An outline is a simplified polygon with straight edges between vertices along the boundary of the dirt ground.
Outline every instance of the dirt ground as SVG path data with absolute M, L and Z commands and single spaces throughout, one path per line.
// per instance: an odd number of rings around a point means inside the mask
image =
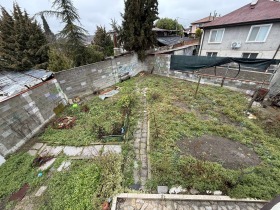
M 242 144 L 231 140 L 219 137 L 211 136 L 203 136 L 198 138 L 192 139 L 185 139 L 177 142 L 177 145 L 181 150 L 182 155 L 190 155 L 201 160 L 220 163 L 224 167 L 230 169 L 236 169 L 245 168 L 251 166 L 255 166 L 260 164 L 260 159 L 256 153 Z

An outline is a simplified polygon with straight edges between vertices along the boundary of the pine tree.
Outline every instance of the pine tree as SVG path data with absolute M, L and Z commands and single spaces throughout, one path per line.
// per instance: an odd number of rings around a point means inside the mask
M 27 70 L 33 68 L 47 68 L 48 57 L 47 53 L 48 49 L 46 45 L 47 43 L 46 39 L 40 27 L 36 21 L 29 17 L 26 11 L 22 12 L 20 8 L 17 4 L 14 4 L 13 10 L 13 14 L 11 15 L 3 8 L 1 9 L 2 15 L 0 21 L 0 46 L 1 58 L 0 63 L 1 69 L 12 70 L 18 70 L 16 71 Z
M 74 62 L 74 66 L 79 66 L 87 63 L 85 53 L 87 52 L 84 45 L 85 35 L 88 32 L 80 26 L 80 18 L 76 8 L 74 6 L 72 0 L 54 0 L 52 7 L 56 10 L 52 11 L 43 11 L 37 14 L 42 15 L 47 15 L 54 16 L 60 19 L 65 24 L 63 29 L 59 33 L 60 38 L 65 39 L 65 43 L 64 47 L 66 48 L 67 53 L 71 58 Z
M 105 56 L 112 56 L 114 52 L 113 47 L 114 49 L 114 45 L 112 40 L 111 39 L 110 35 L 106 32 L 106 28 L 101 26 L 97 26 L 97 28 L 94 37 L 93 41 L 95 46 L 96 45 L 99 46 L 101 49 L 101 53 L 102 51 Z
M 53 43 L 55 40 L 55 36 L 53 32 L 51 30 L 46 19 L 45 18 L 43 14 L 42 13 L 41 17 L 43 25 L 45 35 L 49 43 Z
M 0 69 L 4 69 L 9 70 L 13 64 L 14 60 L 15 37 L 14 26 L 14 20 L 12 16 L 2 7 L 1 10 L 0 27 L 0 59 L 1 57 L 0 64 Z
M 145 51 L 153 47 L 156 42 L 156 38 L 155 34 L 152 30 L 154 22 L 158 19 L 157 15 L 158 15 L 158 0 L 125 0 L 125 11 L 121 18 L 123 18 L 122 29 L 120 36 L 120 38 L 123 43 L 124 49 L 130 51 L 134 51 L 137 53 L 140 60 L 144 60 L 145 56 Z

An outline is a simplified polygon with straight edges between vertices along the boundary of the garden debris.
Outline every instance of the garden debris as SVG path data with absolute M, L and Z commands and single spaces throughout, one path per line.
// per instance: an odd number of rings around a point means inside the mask
M 157 186 L 157 190 L 158 194 L 167 194 L 168 190 L 168 186 Z
M 141 185 L 139 184 L 134 184 L 130 186 L 130 189 L 139 191 L 141 187 Z
M 58 129 L 69 129 L 73 127 L 75 123 L 76 119 L 75 117 L 67 116 L 66 117 L 62 117 L 56 120 L 53 124 L 53 128 Z
M 260 88 L 256 91 L 255 95 L 256 93 L 257 95 L 255 99 L 255 101 L 259 102 L 263 101 L 267 94 L 268 94 L 269 90 L 270 89 Z
M 257 119 L 257 117 L 251 113 L 249 112 L 247 112 L 248 118 L 249 119 Z
M 178 186 L 180 187 L 173 187 L 169 190 L 169 194 L 178 194 L 187 192 L 187 190 L 182 188 L 182 186 Z
M 103 203 L 102 206 L 102 210 L 109 210 L 110 208 L 110 206 L 109 201 L 108 203 L 107 201 Z
M 7 161 L 5 159 L 4 157 L 0 155 L 0 166 Z
M 81 102 L 81 99 L 79 97 L 75 97 L 73 100 L 73 103 L 77 103 L 77 104 Z
M 83 105 L 81 108 L 81 111 L 87 113 L 91 110 L 90 109 L 87 105 Z
M 40 167 L 38 170 L 42 171 L 46 170 L 55 162 L 56 158 L 54 158 L 50 160 Z
M 35 197 L 39 197 L 46 191 L 47 187 L 48 186 L 41 186 L 37 192 L 36 191 Z
M 68 170 L 71 164 L 71 161 L 63 161 L 57 170 L 58 171 L 60 172 L 64 170 Z
M 25 196 L 29 188 L 29 186 L 30 185 L 26 184 L 22 186 L 18 191 L 14 193 L 10 196 L 9 201 L 21 201 Z
M 193 188 L 191 190 L 190 188 L 190 193 L 191 195 L 195 195 L 199 194 L 199 191 Z
M 119 93 L 119 90 L 112 90 L 110 91 L 100 95 L 99 96 L 100 99 L 105 100 L 105 99 L 113 96 Z
M 41 166 L 50 160 L 54 158 L 52 156 L 40 157 L 41 156 L 37 157 L 33 160 L 32 167 L 39 167 Z

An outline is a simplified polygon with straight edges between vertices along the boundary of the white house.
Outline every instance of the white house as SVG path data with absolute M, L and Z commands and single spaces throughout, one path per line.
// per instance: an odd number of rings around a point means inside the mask
M 280 46 L 280 0 L 254 0 L 253 2 L 224 16 L 204 25 L 203 27 L 204 31 L 201 41 L 199 55 L 204 56 L 235 57 L 254 58 L 280 59 L 280 54 L 279 50 Z

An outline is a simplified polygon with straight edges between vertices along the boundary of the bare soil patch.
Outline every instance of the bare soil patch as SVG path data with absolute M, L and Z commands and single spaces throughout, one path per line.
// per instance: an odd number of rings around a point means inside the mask
M 259 165 L 261 161 L 257 154 L 253 150 L 238 142 L 223 138 L 214 136 L 203 136 L 198 138 L 192 139 L 185 139 L 177 142 L 177 146 L 180 148 L 182 155 L 190 155 L 198 159 L 207 161 L 220 163 L 224 168 L 235 169 L 246 168 L 250 166 L 254 166 Z

